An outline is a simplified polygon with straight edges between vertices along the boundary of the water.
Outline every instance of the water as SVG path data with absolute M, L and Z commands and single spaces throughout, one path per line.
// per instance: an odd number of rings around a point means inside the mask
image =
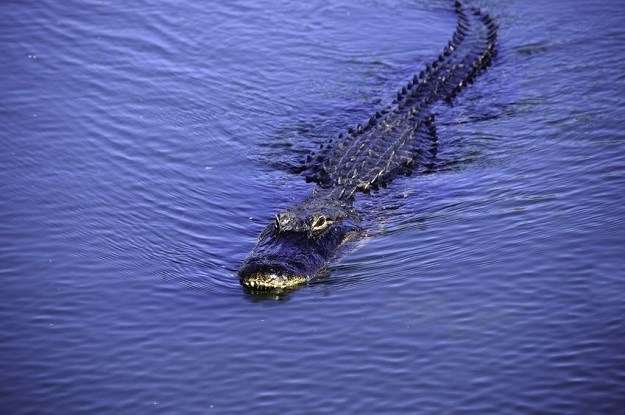
M 328 279 L 274 299 L 251 296 L 238 285 L 234 273 L 256 241 L 257 234 L 276 211 L 304 198 L 312 187 L 287 171 L 307 150 L 361 121 L 390 101 L 396 90 L 442 50 L 456 25 L 450 2 L 403 1 L 333 2 L 239 1 L 213 4 L 141 1 L 130 3 L 95 1 L 85 2 L 1 2 L 0 114 L 2 149 L 0 153 L 0 322 L 0 406 L 6 414 L 407 413 L 618 413 L 625 405 L 625 235 L 623 193 L 625 186 L 625 12 L 619 2 L 479 2 L 501 25 L 498 61 L 452 108 L 441 107 L 437 124 L 444 156 L 454 164 L 434 174 L 395 181 L 384 193 L 358 201 L 375 216 L 370 238 L 334 266 Z

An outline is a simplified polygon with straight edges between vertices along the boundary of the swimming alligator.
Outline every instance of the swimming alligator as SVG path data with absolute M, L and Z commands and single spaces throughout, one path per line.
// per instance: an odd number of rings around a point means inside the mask
M 496 52 L 497 25 L 490 16 L 476 8 L 466 8 L 457 0 L 455 6 L 458 22 L 452 39 L 437 58 L 400 90 L 391 105 L 375 113 L 364 125 L 360 125 L 326 144 L 316 154 L 308 156 L 304 170 L 307 181 L 317 183 L 311 195 L 301 203 L 276 214 L 274 221 L 266 226 L 259 236 L 259 242 L 237 272 L 242 285 L 258 289 L 281 289 L 302 284 L 319 274 L 340 252 L 340 248 L 347 242 L 356 239 L 361 233 L 359 212 L 352 205 L 357 192 L 365 193 L 384 187 L 396 176 L 413 172 L 427 164 L 432 144 L 437 140 L 432 105 L 441 101 L 448 103 L 491 64 Z

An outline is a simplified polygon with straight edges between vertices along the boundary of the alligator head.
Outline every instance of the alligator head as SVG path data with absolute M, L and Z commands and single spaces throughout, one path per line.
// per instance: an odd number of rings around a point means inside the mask
M 334 197 L 330 194 L 323 196 L 313 193 L 313 195 L 302 203 L 277 214 L 274 221 L 267 225 L 260 235 L 258 243 L 239 270 L 238 275 L 243 285 L 257 289 L 282 289 L 299 285 L 308 281 L 320 272 L 328 262 L 337 256 L 340 247 L 359 233 L 359 218 L 350 201 Z

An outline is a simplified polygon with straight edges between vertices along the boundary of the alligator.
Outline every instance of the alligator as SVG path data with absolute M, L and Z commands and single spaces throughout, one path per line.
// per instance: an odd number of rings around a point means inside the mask
M 311 195 L 302 202 L 276 214 L 275 219 L 264 228 L 254 249 L 241 266 L 237 274 L 241 284 L 255 290 L 280 290 L 301 285 L 318 275 L 341 254 L 341 247 L 362 235 L 361 214 L 354 206 L 355 193 L 367 193 L 385 186 L 397 176 L 410 174 L 427 165 L 432 152 L 432 143 L 437 142 L 433 107 L 438 101 L 451 105 L 455 96 L 491 65 L 496 53 L 497 24 L 489 15 L 474 7 L 466 7 L 457 0 L 454 5 L 458 23 L 452 38 L 439 56 L 402 88 L 390 105 L 374 114 L 366 123 L 350 129 L 324 145 L 314 154 L 309 155 L 301 170 L 307 181 L 316 183 Z

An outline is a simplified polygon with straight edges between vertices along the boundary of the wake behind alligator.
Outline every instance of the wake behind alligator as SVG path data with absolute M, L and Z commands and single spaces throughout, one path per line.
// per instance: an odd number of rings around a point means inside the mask
M 492 17 L 475 8 L 466 8 L 457 0 L 455 6 L 458 22 L 452 39 L 437 58 L 403 87 L 391 105 L 375 113 L 365 125 L 360 125 L 322 147 L 317 154 L 309 156 L 304 170 L 307 180 L 317 184 L 310 197 L 299 204 L 277 214 L 274 221 L 261 232 L 258 243 L 239 270 L 239 279 L 243 285 L 257 289 L 280 289 L 299 285 L 318 275 L 340 252 L 343 245 L 361 234 L 360 215 L 352 205 L 357 192 L 365 193 L 385 186 L 395 177 L 427 168 L 436 147 L 436 133 L 432 106 L 439 101 L 450 103 L 458 93 L 490 65 L 495 54 L 497 27 Z

